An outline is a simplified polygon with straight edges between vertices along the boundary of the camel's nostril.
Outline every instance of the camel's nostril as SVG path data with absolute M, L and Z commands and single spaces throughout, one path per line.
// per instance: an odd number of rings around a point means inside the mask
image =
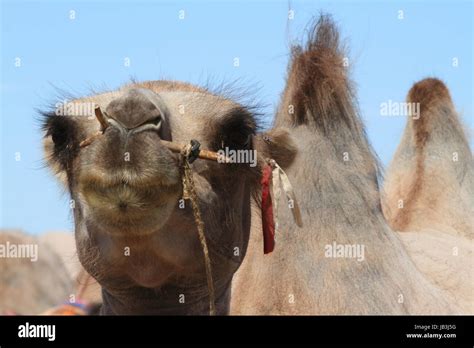
M 158 126 L 161 124 L 161 119 L 162 121 L 161 115 L 158 116 L 151 120 L 146 123 L 148 123 L 153 125 Z
M 157 129 L 158 129 L 161 127 L 162 119 L 161 115 L 159 115 L 145 122 L 137 128 L 142 127 L 151 128 L 146 126 L 150 126 Z
M 129 130 L 133 133 L 137 133 L 142 132 L 148 130 L 160 131 L 162 123 L 162 119 L 161 115 L 159 115 L 145 122 L 139 126 L 134 128 L 134 129 Z

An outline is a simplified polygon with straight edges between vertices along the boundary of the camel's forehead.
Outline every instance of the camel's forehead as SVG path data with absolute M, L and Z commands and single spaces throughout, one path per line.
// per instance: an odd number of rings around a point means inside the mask
M 205 119 L 217 117 L 226 114 L 227 111 L 237 107 L 237 104 L 227 99 L 207 93 L 184 91 L 172 91 L 170 92 L 164 91 L 158 94 L 163 100 L 171 115 L 182 118 L 187 119 L 191 117 Z
M 158 88 L 151 84 L 144 83 L 142 84 L 134 84 L 128 85 L 118 90 L 95 95 L 77 100 L 79 102 L 91 102 L 97 104 L 105 111 L 110 102 L 126 93 L 129 89 L 136 88 L 140 88 L 149 89 L 158 94 L 161 98 L 166 106 L 168 112 L 173 118 L 178 117 L 184 120 L 191 118 L 196 119 L 207 119 L 216 117 L 226 114 L 227 111 L 239 106 L 238 104 L 229 99 L 211 93 L 201 88 L 186 84 L 183 84 L 180 89 L 175 83 L 171 84 L 163 84 Z

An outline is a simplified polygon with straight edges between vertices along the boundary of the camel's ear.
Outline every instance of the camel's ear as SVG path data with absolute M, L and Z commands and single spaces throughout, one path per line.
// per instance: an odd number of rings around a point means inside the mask
M 258 133 L 254 138 L 254 147 L 257 151 L 260 157 L 269 158 L 273 159 L 284 169 L 290 167 L 298 151 L 296 145 L 292 139 L 290 134 L 286 128 L 278 127 L 266 132 Z

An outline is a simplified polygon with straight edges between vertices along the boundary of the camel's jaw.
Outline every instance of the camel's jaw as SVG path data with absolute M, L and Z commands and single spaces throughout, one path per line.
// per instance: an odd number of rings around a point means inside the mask
M 163 226 L 177 206 L 182 190 L 181 184 L 177 182 L 171 185 L 162 185 L 150 183 L 140 184 L 124 180 L 119 182 L 109 181 L 98 181 L 87 176 L 83 176 L 79 182 L 79 193 L 84 209 L 85 218 L 97 225 L 101 225 L 104 231 L 113 235 L 144 235 L 149 234 Z

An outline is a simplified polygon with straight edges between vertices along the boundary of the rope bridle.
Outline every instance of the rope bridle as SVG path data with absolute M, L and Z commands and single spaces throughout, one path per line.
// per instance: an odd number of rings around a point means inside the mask
M 232 161 L 225 157 L 223 158 L 215 152 L 206 150 L 201 150 L 198 140 L 191 140 L 190 144 L 184 145 L 164 140 L 160 140 L 163 145 L 173 152 L 180 154 L 181 171 L 183 188 L 183 199 L 190 199 L 194 218 L 197 228 L 198 234 L 204 257 L 207 282 L 209 297 L 209 311 L 210 315 L 216 315 L 215 293 L 210 256 L 205 234 L 205 228 L 199 207 L 192 170 L 190 164 L 198 158 L 226 163 L 230 163 Z M 275 220 L 271 196 L 273 195 L 275 203 L 275 207 L 280 195 L 280 183 L 285 193 L 288 201 L 291 210 L 296 224 L 300 227 L 302 226 L 301 217 L 294 193 L 288 178 L 282 168 L 272 159 L 266 159 L 262 174 L 262 225 L 264 240 L 264 254 L 270 253 L 274 247 L 274 238 L 276 230 L 275 226 Z M 95 115 L 101 126 L 101 130 L 95 133 L 91 136 L 80 142 L 79 147 L 83 148 L 89 145 L 102 134 L 109 125 L 99 106 L 95 106 Z M 278 224 L 276 221 L 276 228 Z
M 210 315 L 216 315 L 215 300 L 215 292 L 212 274 L 211 261 L 209 256 L 209 252 L 204 231 L 204 223 L 201 217 L 201 214 L 198 203 L 198 199 L 195 188 L 195 184 L 193 178 L 193 174 L 190 165 L 195 159 L 199 148 L 199 143 L 195 141 L 183 147 L 180 154 L 182 159 L 182 166 L 183 170 L 182 174 L 183 192 L 183 196 L 189 198 L 191 202 L 194 217 L 198 232 L 199 238 L 204 255 L 207 283 L 209 294 L 209 311 Z

